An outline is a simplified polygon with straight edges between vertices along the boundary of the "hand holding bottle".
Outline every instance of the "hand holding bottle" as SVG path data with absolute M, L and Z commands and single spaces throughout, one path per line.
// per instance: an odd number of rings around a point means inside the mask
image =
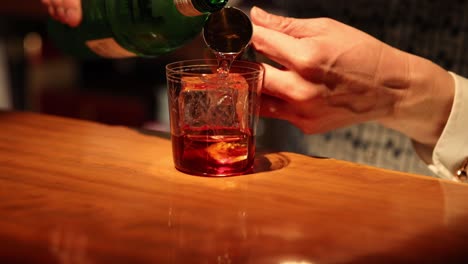
M 116 59 L 132 57 L 156 57 L 174 51 L 200 35 L 204 24 L 209 14 L 220 10 L 226 5 L 228 0 L 154 0 L 150 1 L 124 0 L 81 0 L 79 12 L 74 5 L 79 1 L 65 0 L 47 0 L 46 4 L 50 5 L 50 12 L 57 20 L 76 27 L 72 28 L 59 22 L 51 21 L 48 26 L 49 35 L 57 47 L 69 55 L 84 58 L 93 58 L 100 57 Z M 77 15 L 80 15 L 82 21 L 77 25 L 79 21 Z
M 49 15 L 55 19 L 61 22 L 70 26 L 75 27 L 79 25 L 82 19 L 81 0 L 41 0 L 44 5 L 48 8 Z
M 254 24 L 253 45 L 261 53 L 282 66 L 278 68 L 265 64 L 265 72 L 262 107 L 263 116 L 286 119 L 307 133 L 318 133 L 357 123 L 375 120 L 386 126 L 394 129 L 425 145 L 432 146 L 436 143 L 448 118 L 454 95 L 454 81 L 448 72 L 427 60 L 396 49 L 363 32 L 334 20 L 324 18 L 308 19 L 297 19 L 278 16 L 267 13 L 258 8 L 252 8 L 251 19 Z

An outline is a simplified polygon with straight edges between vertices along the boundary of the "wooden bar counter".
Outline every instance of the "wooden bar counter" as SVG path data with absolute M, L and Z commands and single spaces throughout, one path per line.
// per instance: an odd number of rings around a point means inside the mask
M 468 186 L 443 180 L 375 168 L 331 159 L 319 159 L 291 153 L 258 153 L 254 173 L 237 177 L 215 178 L 192 176 L 176 171 L 173 166 L 170 140 L 128 128 L 30 113 L 2 112 L 0 118 L 0 263 L 40 263 L 79 264 L 112 263 L 275 263 L 283 264 L 350 263 L 468 263 Z

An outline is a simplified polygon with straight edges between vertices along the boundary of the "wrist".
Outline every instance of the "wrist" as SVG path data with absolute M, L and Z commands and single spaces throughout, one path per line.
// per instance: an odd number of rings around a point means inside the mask
M 397 91 L 397 100 L 389 116 L 379 120 L 383 125 L 399 131 L 408 136 L 415 141 L 428 147 L 433 148 L 441 134 L 449 117 L 453 102 L 454 92 L 454 82 L 452 77 L 447 71 L 428 60 L 411 54 L 405 53 L 405 55 L 399 57 L 406 59 L 407 70 L 406 77 L 402 78 L 407 80 L 406 87 Z

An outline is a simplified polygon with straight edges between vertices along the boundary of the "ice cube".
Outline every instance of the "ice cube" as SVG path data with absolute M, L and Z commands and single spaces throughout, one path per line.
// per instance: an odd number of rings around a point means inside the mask
M 246 160 L 248 156 L 247 144 L 243 144 L 239 142 L 219 142 L 209 146 L 205 150 L 211 158 L 215 160 L 221 164 L 232 164 L 241 161 Z
M 248 89 L 248 85 L 244 78 L 238 74 L 230 74 L 227 79 L 223 80 L 219 79 L 216 74 L 209 74 L 199 77 L 182 77 L 182 90 L 179 102 L 180 118 L 183 127 L 201 127 L 205 126 L 214 127 L 223 127 L 238 128 L 247 126 L 244 116 L 249 116 L 244 112 L 247 103 Z

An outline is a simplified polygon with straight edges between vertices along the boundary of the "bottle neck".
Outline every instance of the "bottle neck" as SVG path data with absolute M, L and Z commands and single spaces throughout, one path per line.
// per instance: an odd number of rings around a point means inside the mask
M 209 13 L 215 12 L 220 10 L 227 4 L 228 0 L 174 0 L 174 3 L 179 12 L 183 15 L 188 16 L 199 16 L 204 14 Z

